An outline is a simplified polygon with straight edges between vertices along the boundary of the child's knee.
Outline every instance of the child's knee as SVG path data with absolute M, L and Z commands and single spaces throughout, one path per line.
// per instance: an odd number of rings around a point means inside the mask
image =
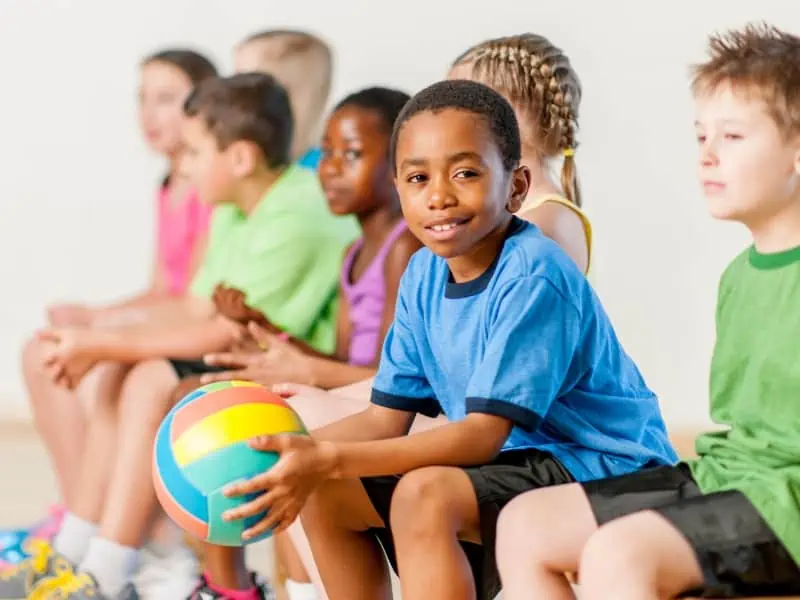
M 358 480 L 337 480 L 323 483 L 308 498 L 300 514 L 300 518 L 303 529 L 309 535 L 315 532 L 332 528 L 353 531 L 365 531 L 369 529 L 383 526 L 361 484 Z
M 413 536 L 419 536 L 446 528 L 458 531 L 460 525 L 453 516 L 455 506 L 454 491 L 448 473 L 449 469 L 445 467 L 430 467 L 415 470 L 408 473 L 401 478 L 392 495 L 390 514 L 391 527 L 394 532 L 405 532 Z
M 184 397 L 193 392 L 203 385 L 201 381 L 202 376 L 192 376 L 182 379 L 172 390 L 169 404 L 173 406 L 182 400 Z
M 537 511 L 536 498 L 530 493 L 525 493 L 511 500 L 500 513 L 497 524 L 497 533 L 496 540 L 498 557 L 509 555 L 516 558 L 521 553 L 525 553 L 527 559 L 534 558 L 538 554 L 537 547 L 542 539 L 541 535 L 547 528 L 542 523 L 542 514 Z M 536 535 L 531 534 L 536 531 Z
M 131 369 L 124 382 L 121 397 L 120 418 L 125 422 L 131 419 L 151 418 L 155 415 L 165 415 L 171 406 L 172 393 L 178 382 L 177 375 L 166 360 L 154 359 L 140 362 Z
M 614 585 L 627 579 L 632 570 L 632 565 L 636 565 L 636 571 L 641 575 L 649 567 L 646 544 L 643 544 L 642 529 L 640 522 L 641 512 L 612 521 L 595 532 L 589 539 L 584 548 L 581 556 L 579 570 L 581 583 L 590 586 Z
M 35 377 L 39 377 L 43 375 L 43 360 L 45 348 L 45 343 L 34 336 L 26 340 L 23 346 L 22 353 L 22 366 L 24 374 L 26 378 Z

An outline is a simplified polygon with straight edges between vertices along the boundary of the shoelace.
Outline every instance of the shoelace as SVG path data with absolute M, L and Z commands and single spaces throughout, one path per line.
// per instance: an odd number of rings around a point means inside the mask
M 40 540 L 32 539 L 27 542 L 25 549 L 30 555 L 29 558 L 10 568 L 0 572 L 0 580 L 7 581 L 29 570 L 36 574 L 42 574 L 46 572 L 49 559 L 52 553 L 52 549 L 47 542 Z

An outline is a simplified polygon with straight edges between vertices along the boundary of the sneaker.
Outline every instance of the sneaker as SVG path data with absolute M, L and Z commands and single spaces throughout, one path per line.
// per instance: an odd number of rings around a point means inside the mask
M 201 576 L 198 581 L 194 591 L 188 596 L 187 600 L 228 600 L 225 596 L 215 591 L 209 586 L 205 576 Z M 259 592 L 259 597 L 263 600 L 276 600 L 275 594 L 272 588 L 266 580 L 260 578 L 253 574 L 252 579 L 253 584 Z
M 26 600 L 139 600 L 139 596 L 133 584 L 129 583 L 116 595 L 112 597 L 102 594 L 95 579 L 89 573 L 76 573 L 72 572 L 60 577 L 41 580 Z
M 29 538 L 51 542 L 60 528 L 65 512 L 64 506 L 52 506 L 47 517 L 26 529 L 19 529 L 0 532 L 0 570 L 18 564 L 31 556 L 25 550 L 25 543 Z
M 32 595 L 37 586 L 47 581 L 66 580 L 73 574 L 74 567 L 68 560 L 54 551 L 48 543 L 40 540 L 30 540 L 27 544 L 25 550 L 29 557 L 15 565 L 0 572 L 0 600 L 24 600 L 37 597 Z
M 26 553 L 24 548 L 24 542 L 28 539 L 28 530 L 7 530 L 0 533 L 0 570 L 5 570 L 21 562 L 30 556 Z

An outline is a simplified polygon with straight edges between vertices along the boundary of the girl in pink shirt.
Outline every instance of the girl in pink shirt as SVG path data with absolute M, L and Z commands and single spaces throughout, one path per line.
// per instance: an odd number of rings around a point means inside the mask
M 181 134 L 184 100 L 193 87 L 202 80 L 216 75 L 216 70 L 209 60 L 194 51 L 182 49 L 169 49 L 153 54 L 144 60 L 141 67 L 141 82 L 139 92 L 139 117 L 143 135 L 149 147 L 165 157 L 169 163 L 169 171 L 157 193 L 157 229 L 155 259 L 151 284 L 148 289 L 126 300 L 104 307 L 92 307 L 80 304 L 61 304 L 49 308 L 48 315 L 51 324 L 59 326 L 81 326 L 116 325 L 146 318 L 144 311 L 134 310 L 184 293 L 203 254 L 211 207 L 200 203 L 196 194 L 180 175 L 178 168 L 182 149 Z
M 192 88 L 203 79 L 216 76 L 216 69 L 207 58 L 191 50 L 169 49 L 150 55 L 141 64 L 141 81 L 139 91 L 139 115 L 142 131 L 149 147 L 168 159 L 169 171 L 157 193 L 157 241 L 152 281 L 148 289 L 128 299 L 109 306 L 94 307 L 81 304 L 60 304 L 48 308 L 48 319 L 53 326 L 98 327 L 118 326 L 146 320 L 151 321 L 173 317 L 169 299 L 184 294 L 204 251 L 210 208 L 199 203 L 197 196 L 178 172 L 182 146 L 183 103 Z M 34 342 L 27 345 L 23 354 L 23 370 L 37 426 L 53 459 L 61 496 L 68 498 L 78 484 L 77 467 L 84 448 L 81 433 L 86 427 L 87 415 L 78 402 L 70 402 L 72 392 L 41 385 L 39 356 Z M 29 532 L 32 537 L 49 539 L 59 527 L 63 510 L 58 507 L 30 532 L 19 530 L 0 532 L 0 570 L 5 564 L 18 562 L 27 557 L 20 542 Z M 76 391 L 79 396 L 91 396 L 118 388 L 128 366 L 104 363 L 95 366 Z

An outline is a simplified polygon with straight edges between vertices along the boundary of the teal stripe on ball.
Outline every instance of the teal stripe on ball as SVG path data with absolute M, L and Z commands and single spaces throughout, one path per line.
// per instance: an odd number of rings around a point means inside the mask
M 261 452 L 250 448 L 246 440 L 217 450 L 183 467 L 182 474 L 191 484 L 204 494 L 208 495 L 233 481 L 252 478 L 269 470 L 279 460 L 279 454 L 272 452 Z

